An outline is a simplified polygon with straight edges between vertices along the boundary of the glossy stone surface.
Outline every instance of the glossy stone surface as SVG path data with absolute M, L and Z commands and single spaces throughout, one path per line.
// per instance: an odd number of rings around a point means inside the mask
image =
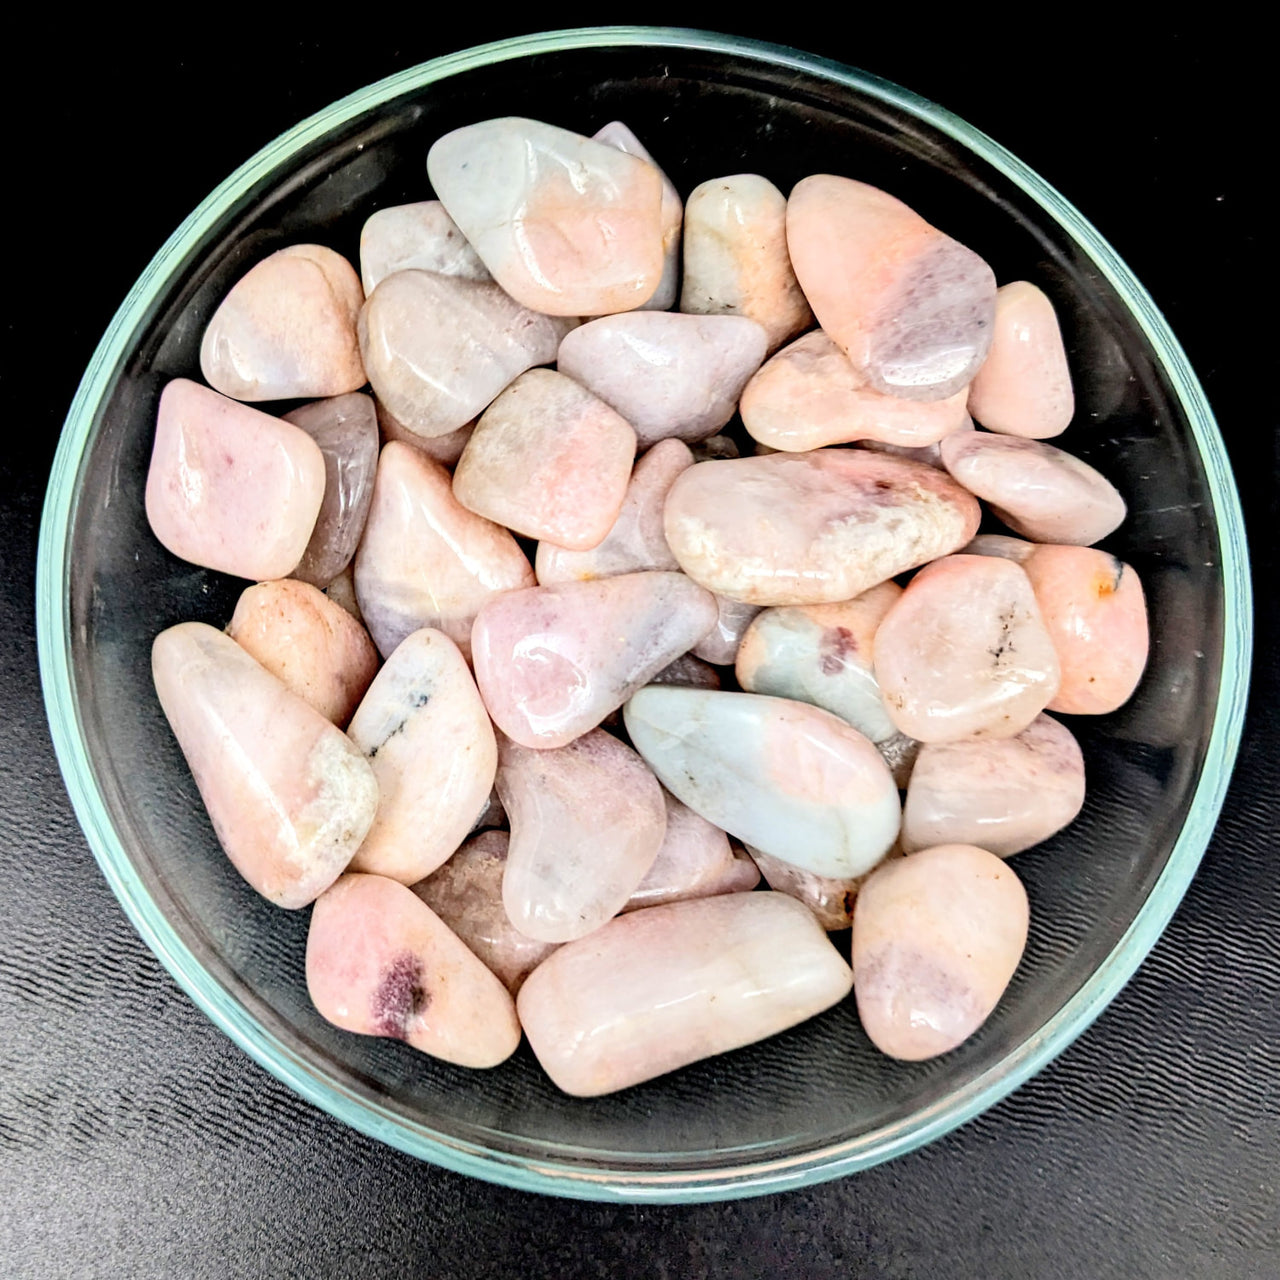
M 443 465 L 451 468 L 456 465 L 474 429 L 475 423 L 470 422 L 455 430 L 440 436 L 424 437 L 408 429 L 390 414 L 381 403 L 375 400 L 377 421 L 384 442 L 397 441 L 411 446 Z
M 742 603 L 723 596 L 716 596 L 717 620 L 713 627 L 693 649 L 695 656 L 712 664 L 729 666 L 734 664 L 743 635 L 761 609 L 760 605 Z
M 745 693 L 717 692 L 667 686 L 650 686 L 637 692 L 625 706 L 625 723 L 632 742 L 670 792 L 709 821 L 754 848 L 822 875 L 842 877 L 861 875 L 883 856 L 897 836 L 900 818 L 898 791 L 880 754 L 869 740 L 833 715 L 803 703 Z
M 373 872 L 410 885 L 435 870 L 461 845 L 486 802 L 495 779 L 497 755 L 494 733 L 468 667 L 458 647 L 440 631 L 428 628 L 414 632 L 401 642 L 378 673 L 350 723 L 348 735 L 369 760 L 378 783 L 379 799 L 376 819 L 350 864 L 353 871 Z
M 159 702 L 188 763 L 218 839 L 236 869 L 255 890 L 280 907 L 299 908 L 311 902 L 343 872 L 372 821 L 379 796 L 372 771 L 355 746 L 331 722 L 290 691 L 225 634 L 205 624 L 189 621 L 160 632 L 152 646 L 152 673 Z
M 770 889 L 783 893 L 804 904 L 813 914 L 823 929 L 829 933 L 851 928 L 854 906 L 859 889 L 872 872 L 849 878 L 834 878 L 819 876 L 753 849 L 748 849 Z M 893 850 L 886 857 L 896 856 Z
M 438 627 L 469 655 L 472 621 L 485 601 L 502 592 L 534 585 L 532 567 L 509 531 L 464 509 L 454 498 L 449 474 L 442 466 L 402 443 L 384 445 L 378 468 L 372 505 L 355 562 L 354 578 L 358 600 L 370 634 L 385 658 L 409 634 L 425 626 Z
M 808 910 L 787 896 L 771 893 L 739 893 L 665 905 L 623 915 L 593 935 L 559 949 L 530 976 L 517 999 L 520 1018 L 538 1061 L 559 1088 L 575 1096 L 597 1096 L 625 1088 L 707 1057 L 763 1039 L 830 1008 L 849 993 L 853 975 Z
M 601 400 L 563 374 L 539 368 L 523 374 L 483 413 L 464 449 L 453 476 L 453 494 L 464 507 L 528 537 L 547 540 L 573 550 L 587 550 L 600 544 L 616 521 L 627 490 L 636 449 L 635 434 L 625 420 Z
M 940 446 L 947 471 L 969 491 L 990 503 L 994 514 L 1017 533 L 1036 542 L 1065 543 L 1086 546 L 1096 543 L 1119 527 L 1127 513 L 1124 501 L 1116 489 L 1100 472 L 1068 453 L 1035 440 L 976 432 L 947 438 Z
M 306 550 L 325 494 L 325 460 L 315 442 L 302 430 L 185 379 L 175 379 L 162 391 L 144 497 L 148 522 L 156 537 L 171 553 L 194 564 L 251 580 L 282 578 L 292 573 Z
M 623 908 L 650 869 L 665 838 L 666 816 L 661 787 L 635 751 L 601 730 L 595 730 L 556 750 L 531 750 L 500 737 L 497 788 L 510 820 L 511 833 L 502 896 L 509 919 L 525 935 L 546 942 L 566 942 L 593 932 Z
M 682 570 L 711 591 L 747 603 L 770 605 L 824 603 L 848 600 L 882 581 L 960 548 L 975 535 L 981 511 L 973 497 L 943 473 L 927 466 L 856 450 L 832 449 L 800 454 L 783 453 L 695 465 L 677 479 L 668 496 L 664 517 L 667 540 Z
M 678 656 L 691 648 L 716 622 L 714 598 L 681 573 L 642 573 L 507 593 L 489 602 L 478 614 L 473 628 L 472 644 L 477 682 L 492 720 L 514 741 L 529 748 L 558 748 L 589 731 Z
M 560 346 L 556 368 L 589 389 L 619 412 L 634 427 L 641 450 L 667 437 L 695 443 L 718 432 L 735 413 L 741 392 L 764 358 L 767 344 L 766 331 L 752 319 L 733 315 L 694 315 L 646 311 L 599 318 L 568 333 Z
M 426 168 L 435 191 L 495 279 L 514 299 L 539 312 L 560 316 L 601 315 L 638 308 L 652 297 L 662 281 L 664 266 L 663 177 L 655 165 L 616 148 L 539 121 L 509 116 L 466 126 L 441 136 L 429 149 Z
M 692 191 L 686 204 L 683 252 L 684 275 L 679 310 L 689 314 L 745 316 L 762 324 L 768 335 L 768 347 L 771 352 L 808 328 L 814 316 L 791 266 L 786 239 L 787 200 L 776 186 L 758 174 L 740 174 L 704 182 Z
M 1060 677 L 1059 662 L 1026 573 L 1014 562 L 998 557 L 955 555 L 934 562 L 918 574 L 882 620 L 874 640 L 874 668 L 889 715 L 900 731 L 923 742 L 948 742 L 971 736 L 1002 738 L 1017 735 L 1035 719 L 1057 692 Z
M 358 277 L 346 259 L 325 246 L 306 244 L 283 248 L 252 267 L 231 289 L 211 318 L 201 341 L 200 362 L 203 375 L 213 389 L 239 400 L 253 401 L 337 396 L 358 390 L 366 381 L 355 328 L 364 297 Z
M 892 1057 L 916 1062 L 957 1047 L 983 1024 L 997 1003 L 1019 963 L 1028 933 L 1027 895 L 1016 875 L 1003 861 L 983 849 L 951 843 L 888 862 L 869 877 L 858 894 L 853 921 L 852 956 L 857 1006 L 864 1030 L 877 1048 Z
M 365 295 L 369 296 L 383 279 L 399 271 L 415 269 L 481 282 L 490 282 L 492 277 L 440 201 L 433 200 L 378 209 L 366 220 L 360 238 L 361 278 Z
M 794 269 L 822 329 L 836 342 L 875 391 L 914 400 L 935 401 L 955 395 L 970 382 L 986 358 L 991 343 L 997 286 L 990 267 L 976 254 L 932 226 L 896 197 L 869 185 L 834 175 L 813 175 L 794 186 L 787 207 L 787 241 Z
M 311 1001 L 325 1019 L 346 1031 L 401 1040 L 421 1052 L 463 1066 L 477 1068 L 493 1067 L 510 1056 L 520 1041 L 520 1028 L 511 996 L 501 983 L 427 905 L 403 885 L 380 876 L 351 874 L 343 876 L 316 904 L 311 919 L 306 952 L 306 980 Z

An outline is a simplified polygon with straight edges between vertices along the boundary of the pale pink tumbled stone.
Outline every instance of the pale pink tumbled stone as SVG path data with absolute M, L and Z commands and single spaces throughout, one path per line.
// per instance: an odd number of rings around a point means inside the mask
M 804 904 L 814 915 L 825 931 L 832 932 L 851 928 L 854 906 L 858 892 L 875 868 L 859 876 L 848 878 L 835 878 L 820 876 L 749 847 L 748 851 L 770 889 L 783 893 Z M 902 856 L 895 845 L 885 858 Z
M 642 1082 L 704 1058 L 749 1044 L 789 1028 L 837 1004 L 850 990 L 853 975 L 808 909 L 785 895 L 765 892 L 729 894 L 628 912 L 590 936 L 561 948 L 530 975 L 517 998 L 521 1022 L 540 1064 L 559 1088 L 575 1096 L 599 1096 Z
M 820 329 L 801 337 L 774 355 L 748 382 L 741 396 L 742 423 L 755 440 L 782 451 L 803 451 L 823 446 L 867 439 L 913 448 L 928 447 L 962 426 L 966 416 L 966 390 L 933 402 L 907 400 L 875 390 L 830 337 Z
M 930 445 L 918 447 L 897 445 L 875 440 L 865 439 L 858 442 L 858 447 L 880 453 L 922 463 L 945 471 L 941 449 L 941 442 Z M 952 434 L 974 431 L 974 426 L 971 418 L 966 415 L 960 426 Z
M 513 999 L 504 986 L 425 903 L 402 884 L 377 875 L 347 874 L 321 896 L 312 913 L 306 949 L 306 976 L 309 995 L 320 1016 L 346 1031 L 399 1040 L 424 1053 L 468 1068 L 491 1068 L 509 1057 L 521 1040 Z
M 359 604 L 370 633 L 383 656 L 388 657 L 405 636 L 425 625 L 440 628 L 469 656 L 472 621 L 484 602 L 495 595 L 534 584 L 533 572 L 523 552 L 507 530 L 466 510 L 454 498 L 448 471 L 408 445 L 392 442 L 382 448 L 373 501 L 355 564 L 354 579 Z
M 874 669 L 889 715 L 900 731 L 923 742 L 948 742 L 971 736 L 1002 738 L 1017 735 L 1031 723 L 1057 693 L 1060 676 L 1059 662 L 1026 572 L 1010 559 L 954 554 L 934 562 L 919 572 L 882 620 L 874 640 Z
M 985 1022 L 1002 995 L 1021 959 L 1028 931 L 1028 897 L 1016 874 L 1001 860 L 982 848 L 950 843 L 887 862 L 869 877 L 858 893 L 853 920 L 852 959 L 858 1011 L 864 1029 L 875 1046 L 891 1057 L 915 1062 L 957 1047 Z
M 545 942 L 566 942 L 592 932 L 621 910 L 648 873 L 665 838 L 666 816 L 661 787 L 638 754 L 602 730 L 595 730 L 555 750 L 531 750 L 500 737 L 497 787 L 510 821 L 511 834 L 502 894 L 508 917 L 520 932 Z
M 479 282 L 490 282 L 492 277 L 440 201 L 425 201 L 379 209 L 367 219 L 362 229 L 360 243 L 361 278 L 365 295 L 369 296 L 383 279 L 399 271 L 412 269 L 429 271 Z
M 511 592 L 490 601 L 478 613 L 471 636 L 477 682 L 492 720 L 514 741 L 530 748 L 560 747 L 594 727 L 679 655 L 689 650 L 716 623 L 715 599 L 681 573 L 648 572 Z
M 434 143 L 427 156 L 428 175 L 434 190 L 496 280 L 513 298 L 536 311 L 559 316 L 603 315 L 637 308 L 651 298 L 662 281 L 664 266 L 663 177 L 654 164 L 618 149 L 540 121 L 508 116 L 452 130 Z
M 745 604 L 723 596 L 716 596 L 717 620 L 713 627 L 693 649 L 695 656 L 713 664 L 730 666 L 734 664 L 743 635 L 763 607 L 755 604 Z
M 949 437 L 941 443 L 943 461 L 949 473 L 970 492 L 990 503 L 995 514 L 1015 532 L 1034 541 L 1089 546 L 1118 529 L 1126 514 L 1126 503 L 1112 484 L 1097 470 L 1072 455 L 1040 441 L 976 432 Z
M 312 901 L 342 873 L 373 820 L 378 798 L 377 783 L 365 759 L 341 731 L 256 662 L 230 637 L 203 623 L 191 622 L 168 628 L 157 636 L 152 648 L 152 673 L 160 704 L 189 765 L 217 837 L 234 866 L 255 890 L 280 907 L 299 908 Z
M 988 430 L 1036 439 L 1058 436 L 1069 425 L 1075 409 L 1071 377 L 1054 306 L 1041 290 L 1027 281 L 1017 281 L 1001 287 L 997 293 L 993 337 L 990 352 L 968 391 L 968 410 Z
M 981 510 L 973 497 L 943 473 L 922 465 L 851 449 L 828 449 L 698 464 L 677 478 L 667 498 L 664 520 L 668 543 L 683 571 L 711 591 L 746 603 L 770 605 L 823 603 L 847 600 L 877 584 L 965 545 L 977 531 Z
M 614 525 L 626 495 L 636 449 L 635 435 L 628 423 L 607 404 L 569 378 L 552 370 L 536 369 L 523 374 L 483 413 L 459 460 L 453 479 L 453 494 L 464 507 L 531 538 L 544 539 L 571 550 L 587 550 L 598 545 Z
M 231 638 L 288 688 L 340 728 L 345 726 L 378 670 L 378 653 L 363 626 L 337 603 L 308 583 L 288 579 L 261 583 L 246 589 L 240 596 L 227 631 Z
M 409 430 L 389 413 L 381 403 L 375 401 L 377 420 L 384 442 L 397 441 L 411 446 L 438 462 L 448 467 L 456 465 L 474 429 L 475 423 L 470 422 L 444 435 L 426 437 Z
M 190 563 L 252 580 L 283 578 L 291 573 L 305 553 L 325 494 L 325 462 L 319 447 L 303 430 L 183 378 L 168 383 L 160 398 L 155 439 L 146 483 L 145 506 L 150 527 L 165 548 Z

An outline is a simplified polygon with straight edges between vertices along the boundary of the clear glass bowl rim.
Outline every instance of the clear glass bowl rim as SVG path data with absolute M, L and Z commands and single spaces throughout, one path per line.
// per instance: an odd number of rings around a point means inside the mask
M 769 1193 L 843 1176 L 915 1149 L 989 1108 L 1046 1064 L 1087 1028 L 1126 983 L 1163 931 L 1200 863 L 1221 809 L 1243 727 L 1250 665 L 1252 608 L 1243 518 L 1226 450 L 1201 386 L 1166 322 L 1141 284 L 1093 226 L 1049 184 L 990 138 L 948 111 L 890 82 L 835 62 L 777 45 L 702 31 L 653 27 L 602 27 L 533 34 L 467 49 L 397 73 L 330 105 L 267 145 L 214 190 L 169 238 L 132 288 L 93 354 L 67 416 L 49 482 L 39 535 L 36 606 L 40 672 L 54 747 L 75 812 L 104 875 L 140 935 L 198 1007 L 244 1051 L 296 1093 L 348 1125 L 409 1154 L 462 1173 L 528 1191 L 586 1199 L 689 1203 Z M 656 47 L 727 54 L 831 80 L 914 115 L 972 151 L 1032 197 L 1079 245 L 1117 292 L 1148 339 L 1185 414 L 1206 472 L 1218 527 L 1224 595 L 1223 667 L 1209 746 L 1186 820 L 1161 875 L 1124 935 L 1084 985 L 1040 1030 L 989 1070 L 936 1104 L 854 1140 L 726 1168 L 680 1168 L 677 1159 L 652 1158 L 643 1168 L 611 1169 L 599 1161 L 582 1162 L 548 1148 L 546 1159 L 524 1159 L 458 1141 L 372 1102 L 327 1078 L 267 1031 L 207 973 L 143 888 L 99 795 L 76 703 L 72 674 L 67 562 L 80 470 L 99 404 L 170 270 L 231 203 L 279 164 L 346 120 L 404 94 L 460 73 L 526 56 L 611 46 Z

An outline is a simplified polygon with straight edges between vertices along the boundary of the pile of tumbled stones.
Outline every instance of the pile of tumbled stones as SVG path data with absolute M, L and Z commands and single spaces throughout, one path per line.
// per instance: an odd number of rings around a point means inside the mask
M 1020 961 L 1028 927 L 1027 895 L 1005 859 L 1064 828 L 1084 804 L 1084 764 L 1075 738 L 1050 712 L 1104 715 L 1131 697 L 1147 658 L 1144 593 L 1132 569 L 1094 547 L 1123 521 L 1123 499 L 1098 471 L 1048 443 L 1074 416 L 1069 368 L 1052 303 L 1033 283 L 997 284 L 987 263 L 888 193 L 843 176 L 806 177 L 787 197 L 758 174 L 714 178 L 681 197 L 626 126 L 610 123 L 591 139 L 530 119 L 492 119 L 436 141 L 426 163 L 437 200 L 378 210 L 362 230 L 360 270 L 321 244 L 288 246 L 257 263 L 225 296 L 203 335 L 200 382 L 177 379 L 163 389 L 145 498 L 152 530 L 182 559 L 250 581 L 225 632 L 195 621 L 167 628 L 153 643 L 154 686 L 228 857 L 250 886 L 284 909 L 312 905 L 305 974 L 315 1008 L 333 1024 L 476 1068 L 501 1063 L 525 1036 L 555 1084 L 574 1095 L 604 1094 L 780 1031 L 854 994 L 865 1033 L 887 1055 L 918 1060 L 953 1049 L 988 1018 Z M 1014 534 L 978 536 L 981 498 Z M 309 399 L 279 418 L 250 403 Z

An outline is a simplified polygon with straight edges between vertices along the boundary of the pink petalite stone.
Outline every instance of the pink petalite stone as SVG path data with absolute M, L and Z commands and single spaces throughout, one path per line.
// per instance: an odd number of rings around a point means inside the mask
M 544 539 L 573 550 L 588 550 L 603 541 L 618 517 L 626 493 L 636 449 L 635 435 L 628 423 L 603 401 L 562 374 L 538 368 L 522 375 L 482 414 L 454 472 L 453 493 L 464 507 L 532 538 Z
M 380 209 L 367 219 L 361 232 L 360 247 L 361 276 L 365 295 L 370 295 L 383 279 L 402 270 L 423 270 L 480 282 L 490 282 L 492 277 L 440 201 L 425 201 Z
M 990 267 L 974 252 L 934 228 L 903 202 L 877 188 L 844 177 L 817 175 L 802 180 L 792 191 L 787 208 L 787 241 L 794 269 L 820 323 L 876 391 L 913 400 L 936 401 L 956 395 L 970 382 L 989 353 L 995 312 L 996 282 Z
M 560 346 L 556 367 L 607 402 L 633 426 L 642 449 L 670 436 L 693 443 L 715 434 L 733 417 L 744 386 L 763 361 L 768 340 L 764 328 L 745 316 L 636 312 L 594 320 L 567 334 Z
M 302 430 L 184 379 L 167 384 L 160 399 L 155 440 L 147 478 L 145 504 L 148 520 L 156 537 L 172 554 L 197 565 L 253 580 L 283 578 L 292 572 L 306 551 L 325 493 L 325 459 L 314 441 Z
M 847 995 L 853 982 L 850 970 L 807 908 L 785 895 L 766 893 L 734 893 L 626 913 L 589 937 L 561 948 L 530 975 L 518 997 L 519 1017 L 540 1064 L 560 1089 L 574 1096 L 598 1096 L 637 1084 L 702 1059 L 749 1044 L 789 1028 L 835 1005 Z
M 512 997 L 503 985 L 425 903 L 404 885 L 377 875 L 350 874 L 344 876 L 316 902 L 312 915 L 306 949 L 306 979 L 311 1000 L 323 1018 L 346 1031 L 401 1040 L 418 1051 L 464 1067 L 493 1067 L 512 1055 L 521 1037 Z
M 1090 548 L 1060 545 L 1039 545 L 1021 563 L 1030 580 L 1061 667 L 1061 684 L 1048 709 L 1069 714 L 1107 714 L 1130 699 L 1145 669 L 1150 641 L 1145 599 L 1140 580 L 1132 568 L 1106 553 Z
M 443 866 L 411 889 L 444 921 L 514 996 L 530 972 L 555 949 L 557 944 L 538 941 L 519 932 L 508 918 L 502 897 L 502 884 L 507 862 L 509 832 L 487 831 L 468 840 Z
M 620 911 L 647 875 L 665 838 L 666 816 L 660 784 L 635 752 L 602 730 L 595 730 L 556 750 L 529 750 L 504 738 L 499 740 L 498 790 L 512 827 L 502 896 L 509 919 L 524 935 L 547 942 L 567 942 L 592 932 Z
M 226 296 L 211 319 L 203 337 L 200 355 L 201 371 L 213 389 L 239 400 L 255 401 L 335 396 L 358 390 L 366 381 L 355 329 L 364 297 L 357 274 L 344 257 L 321 245 L 295 245 L 271 254 L 242 277 Z
M 751 848 L 749 852 L 770 889 L 783 893 L 804 904 L 813 914 L 825 931 L 833 932 L 851 928 L 855 901 L 860 888 L 875 869 L 853 878 L 833 878 L 820 876 Z M 902 856 L 895 846 L 885 858 Z
M 721 688 L 722 683 L 720 674 L 714 666 L 689 653 L 682 655 L 652 677 L 649 683 L 653 684 L 717 690 Z
M 914 768 L 905 803 L 901 843 L 907 853 L 939 844 L 982 842 L 982 847 L 1003 859 L 1046 839 L 1075 819 L 1085 799 L 1084 759 L 1075 738 L 1062 724 L 1042 714 L 1019 734 L 1002 740 L 970 739 L 922 746 Z
M 535 366 L 553 362 L 561 339 L 576 322 L 537 314 L 522 307 L 497 286 L 425 271 L 398 271 L 381 282 L 366 303 L 359 320 L 360 343 L 370 381 L 381 405 L 407 430 L 423 437 L 446 436 L 469 423 L 520 374 Z
M 379 463 L 372 506 L 355 563 L 355 584 L 360 607 L 371 635 L 385 658 L 407 635 L 425 625 L 440 628 L 469 655 L 472 621 L 485 601 L 504 592 L 534 585 L 532 567 L 509 531 L 464 509 L 454 498 L 449 474 L 442 466 L 402 443 L 384 445 Z
M 498 759 L 494 734 L 467 664 L 456 645 L 441 632 L 426 627 L 404 638 L 378 673 L 352 719 L 348 735 L 370 761 L 379 789 L 378 811 L 373 824 L 351 863 L 351 870 L 377 873 L 409 885 L 436 870 L 459 846 L 469 833 L 494 784 Z
M 285 415 L 283 420 L 301 428 L 316 442 L 324 457 L 326 480 L 324 497 L 306 551 L 291 576 L 323 589 L 349 564 L 355 552 L 368 513 L 379 452 L 379 438 L 373 402 L 367 395 L 353 393 L 305 405 Z
M 803 451 L 823 446 L 867 439 L 916 448 L 932 445 L 960 427 L 966 418 L 966 390 L 933 402 L 906 400 L 874 390 L 827 333 L 819 329 L 798 339 L 774 355 L 748 382 L 741 396 L 741 414 L 746 429 L 757 441 L 783 451 Z
M 945 470 L 941 449 L 941 442 L 930 445 L 918 447 L 903 446 L 874 440 L 864 439 L 858 443 L 858 447 L 888 455 L 902 458 Z M 973 420 L 966 415 L 963 421 L 953 434 L 974 431 Z
M 657 289 L 640 310 L 667 311 L 675 305 L 678 295 L 683 207 L 678 191 L 659 166 L 658 171 L 662 181 L 661 220 L 664 259 L 662 277 Z M 614 148 L 653 164 L 653 158 L 629 127 L 617 120 L 605 125 L 592 136 L 592 140 Z
M 673 660 L 691 648 L 716 622 L 714 598 L 682 574 L 652 572 L 511 592 L 489 602 L 477 616 L 472 635 L 476 679 L 490 714 L 501 730 L 518 743 L 529 748 L 559 748 L 594 727 Z
M 944 464 L 951 475 L 969 491 L 990 503 L 995 514 L 1014 531 L 1034 541 L 1089 546 L 1116 530 L 1127 514 L 1124 500 L 1112 484 L 1099 472 L 1071 454 L 1034 440 L 976 432 L 949 437 L 941 445 Z
M 1069 425 L 1075 409 L 1072 383 L 1057 317 L 1051 302 L 1039 288 L 1024 280 L 1000 287 L 997 294 L 993 337 L 989 356 L 974 378 L 968 394 L 969 413 L 987 430 L 1036 439 L 1058 436 Z
M 432 186 L 499 285 L 525 306 L 552 315 L 577 317 L 631 310 L 648 301 L 661 284 L 664 268 L 663 178 L 655 164 L 558 127 L 528 119 L 507 116 L 453 130 L 436 141 L 428 152 L 427 169 Z
M 635 571 L 679 569 L 667 543 L 662 520 L 666 497 L 677 476 L 694 464 L 692 454 L 685 443 L 673 439 L 660 441 L 636 462 L 619 514 L 608 534 L 597 546 L 586 551 L 572 551 L 543 540 L 538 546 L 534 564 L 540 585 L 596 579 Z
M 445 466 L 452 467 L 457 464 L 474 429 L 475 423 L 469 422 L 456 430 L 441 436 L 425 437 L 407 429 L 400 423 L 379 403 L 375 401 L 377 420 L 384 442 L 396 441 L 409 445 Z
M 930 467 L 856 450 L 830 449 L 798 454 L 786 453 L 695 465 L 678 478 L 668 496 L 664 517 L 667 541 L 682 569 L 710 591 L 747 603 L 770 605 L 825 603 L 847 600 L 900 573 L 956 550 L 974 537 L 981 517 L 977 501 L 947 476 Z
M 734 664 L 743 636 L 755 617 L 760 613 L 762 606 L 754 604 L 744 604 L 723 596 L 716 596 L 717 619 L 713 628 L 693 649 L 695 656 L 713 664 L 730 666 Z
M 365 629 L 344 609 L 310 584 L 288 579 L 257 584 L 242 592 L 227 630 L 230 637 L 284 685 L 340 728 L 345 726 L 378 670 L 378 654 Z
M 280 907 L 298 908 L 308 904 L 342 873 L 373 820 L 378 799 L 377 784 L 367 763 L 342 732 L 257 663 L 231 638 L 204 623 L 188 622 L 161 631 L 152 647 L 152 672 L 158 699 L 189 765 L 217 837 L 234 866 L 255 890 Z
M 874 640 L 874 668 L 889 715 L 901 732 L 924 742 L 949 742 L 972 736 L 1002 738 L 1014 736 L 1026 728 L 1056 695 L 1060 677 L 1059 662 L 1026 573 L 1013 561 L 986 556 L 953 555 L 937 561 L 919 572 L 882 621 Z
M 858 1011 L 864 1029 L 875 1046 L 891 1057 L 914 1062 L 952 1050 L 976 1031 L 992 1012 L 1019 964 L 1029 928 L 1027 895 L 1016 875 L 1000 858 L 978 847 L 950 843 L 887 862 L 869 877 L 858 894 L 853 921 L 852 959 Z

